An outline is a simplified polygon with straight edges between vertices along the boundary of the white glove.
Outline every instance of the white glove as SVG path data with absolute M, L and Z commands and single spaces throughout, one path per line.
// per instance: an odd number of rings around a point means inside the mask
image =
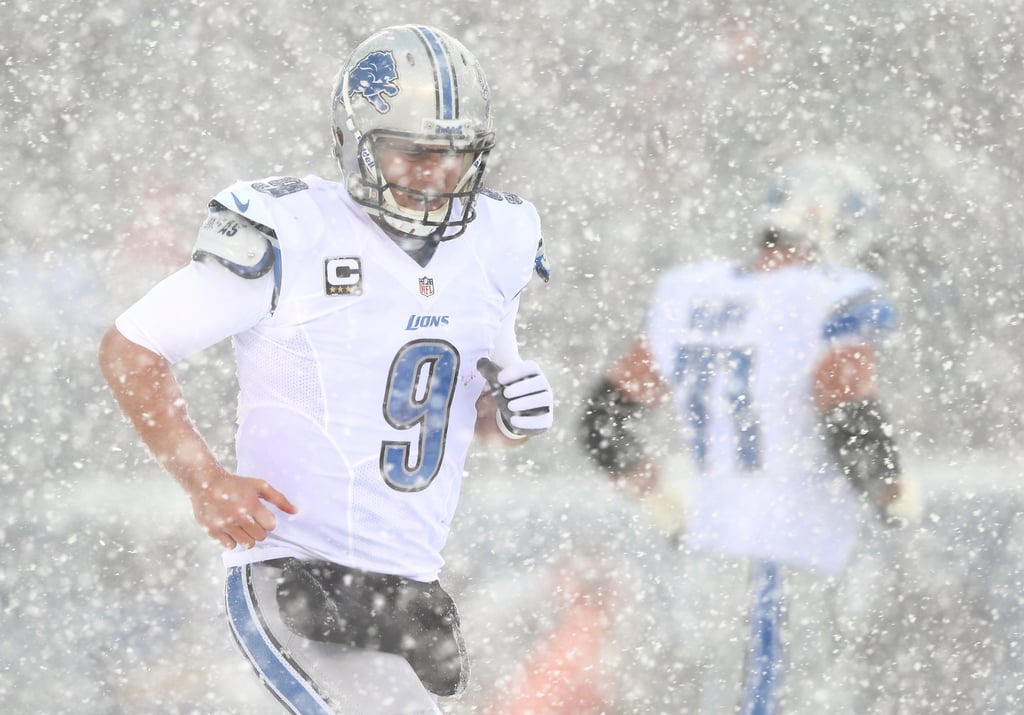
M 884 507 L 884 512 L 886 523 L 892 526 L 903 527 L 912 526 L 920 522 L 923 515 L 924 505 L 917 482 L 909 479 L 906 475 L 902 475 L 899 484 L 899 490 Z
M 520 439 L 542 433 L 550 429 L 553 423 L 553 394 L 550 384 L 535 361 L 524 361 L 502 368 L 488 358 L 481 358 L 477 364 L 477 369 L 488 382 L 497 406 L 496 419 L 501 433 L 511 439 Z

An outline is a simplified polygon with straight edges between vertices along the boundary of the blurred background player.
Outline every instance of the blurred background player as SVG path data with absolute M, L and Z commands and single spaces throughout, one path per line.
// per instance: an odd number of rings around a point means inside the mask
M 345 183 L 283 176 L 234 183 L 211 200 L 190 265 L 161 282 L 117 319 L 100 346 L 100 366 L 121 407 L 157 459 L 185 487 L 198 523 L 227 549 L 226 610 L 235 639 L 267 687 L 290 713 L 438 713 L 437 696 L 456 696 L 466 685 L 467 665 L 456 608 L 437 579 L 473 432 L 493 433 L 512 444 L 552 426 L 552 389 L 536 363 L 520 359 L 515 330 L 520 295 L 534 271 L 547 278 L 537 212 L 518 196 L 481 189 L 486 160 L 494 144 L 489 87 L 478 61 L 460 42 L 433 28 L 409 25 L 386 28 L 360 43 L 339 74 L 332 98 L 334 142 Z M 230 336 L 234 342 L 240 391 L 236 473 L 221 465 L 190 420 L 171 365 Z M 478 409 L 495 413 L 490 424 L 478 420 Z
M 694 689 L 681 695 L 688 711 L 708 713 L 844 712 L 844 704 L 824 695 L 837 647 L 832 598 L 859 531 L 859 514 L 865 502 L 886 525 L 914 517 L 917 499 L 901 473 L 899 457 L 879 391 L 877 364 L 882 339 L 896 327 L 894 312 L 878 278 L 854 266 L 873 247 L 871 229 L 879 207 L 872 182 L 861 170 L 833 158 L 820 156 L 797 159 L 774 176 L 759 228 L 759 251 L 748 263 L 708 262 L 669 270 L 656 285 L 644 332 L 592 390 L 581 422 L 589 455 L 629 491 L 663 507 L 667 497 L 659 486 L 658 466 L 639 439 L 634 418 L 646 408 L 671 402 L 696 466 L 684 529 L 685 562 L 677 596 L 688 639 L 687 653 Z

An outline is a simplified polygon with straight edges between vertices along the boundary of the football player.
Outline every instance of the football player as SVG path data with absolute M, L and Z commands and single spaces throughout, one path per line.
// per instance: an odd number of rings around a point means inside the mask
M 296 713 L 438 713 L 437 698 L 459 694 L 466 685 L 467 665 L 456 607 L 438 581 L 442 552 L 459 494 L 463 468 L 473 434 L 491 432 L 477 414 L 490 409 L 496 439 L 518 443 L 551 427 L 553 392 L 540 367 L 519 355 L 515 326 L 521 293 L 534 273 L 548 279 L 535 207 L 516 195 L 482 188 L 486 161 L 495 144 L 489 87 L 480 64 L 462 43 L 435 28 L 408 25 L 384 28 L 361 43 L 340 70 L 332 96 L 333 140 L 344 182 L 312 177 L 277 176 L 236 182 L 213 196 L 188 266 L 166 279 L 120 316 L 102 340 L 99 363 L 117 401 L 157 460 L 180 482 L 191 501 L 197 523 L 226 548 L 226 613 L 240 649 L 286 711 Z M 190 420 L 172 365 L 228 337 L 234 342 L 239 390 L 235 469 L 220 463 Z
M 830 157 L 805 157 L 784 167 L 772 183 L 761 220 L 757 255 L 747 263 L 707 262 L 667 271 L 655 289 L 644 331 L 593 390 L 582 418 L 583 437 L 593 460 L 635 494 L 652 495 L 662 514 L 665 500 L 657 464 L 645 450 L 636 428 L 644 408 L 671 403 L 696 467 L 683 529 L 686 560 L 680 604 L 697 661 L 689 707 L 700 702 L 700 712 L 777 713 L 781 702 L 788 712 L 836 712 L 811 696 L 836 647 L 828 624 L 829 600 L 855 542 L 861 505 L 866 502 L 887 525 L 914 518 L 919 504 L 902 472 L 892 426 L 880 395 L 877 366 L 884 338 L 897 327 L 893 308 L 877 276 L 856 267 L 859 256 L 871 251 L 878 202 L 871 180 L 861 170 Z

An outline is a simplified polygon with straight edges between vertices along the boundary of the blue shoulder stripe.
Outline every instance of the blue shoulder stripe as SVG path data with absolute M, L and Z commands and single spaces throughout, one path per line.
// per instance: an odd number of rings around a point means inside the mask
M 543 238 L 540 238 L 534 263 L 534 271 L 546 284 L 550 279 L 550 266 L 547 260 L 544 248 Z
M 898 325 L 897 315 L 891 303 L 877 293 L 869 292 L 860 295 L 842 304 L 834 311 L 824 326 L 823 338 L 832 339 L 853 335 L 867 338 L 878 339 L 894 331 Z

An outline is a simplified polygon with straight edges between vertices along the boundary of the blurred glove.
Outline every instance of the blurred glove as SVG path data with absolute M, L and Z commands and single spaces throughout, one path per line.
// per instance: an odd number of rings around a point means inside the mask
M 481 358 L 477 364 L 477 369 L 488 382 L 497 407 L 496 420 L 501 433 L 511 439 L 520 439 L 546 432 L 553 425 L 553 395 L 550 384 L 535 361 L 524 361 L 502 368 L 488 358 Z
M 923 513 L 923 502 L 918 485 L 904 474 L 901 478 L 885 504 L 881 508 L 883 518 L 886 525 L 893 527 L 904 527 L 914 525 L 921 520 Z
M 657 461 L 646 456 L 637 467 L 616 477 L 616 484 L 627 494 L 639 500 L 640 505 L 661 533 L 668 539 L 670 544 L 678 545 L 684 532 L 686 515 L 686 506 L 677 494 L 669 488 L 662 476 L 662 471 Z
M 655 490 L 640 498 L 643 507 L 661 533 L 673 544 L 679 543 L 686 525 L 686 507 L 673 495 L 661 490 Z

